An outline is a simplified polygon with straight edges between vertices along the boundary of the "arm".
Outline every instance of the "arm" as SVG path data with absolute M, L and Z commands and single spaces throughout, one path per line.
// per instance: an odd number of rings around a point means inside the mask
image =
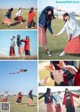
M 52 94 L 52 98 L 57 102 L 57 101 L 53 95 Z
M 76 94 L 71 92 L 71 95 L 77 98 L 79 98 L 79 95 Z
M 48 25 L 48 27 L 47 27 L 51 34 L 53 35 L 53 31 L 51 25 L 52 24 Z
M 12 40 L 12 37 L 8 34 L 7 34 L 10 40 Z
M 43 98 L 45 95 L 44 93 L 43 95 L 39 97 L 39 99 Z
M 58 36 L 62 34 L 62 33 L 66 31 L 66 29 L 65 24 L 64 26 L 57 35 Z

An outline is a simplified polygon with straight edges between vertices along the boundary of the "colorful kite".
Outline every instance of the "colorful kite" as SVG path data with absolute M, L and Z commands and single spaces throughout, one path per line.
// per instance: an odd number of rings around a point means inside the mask
M 27 72 L 27 69 L 21 69 L 17 72 L 11 73 L 8 74 L 18 74 L 22 72 Z

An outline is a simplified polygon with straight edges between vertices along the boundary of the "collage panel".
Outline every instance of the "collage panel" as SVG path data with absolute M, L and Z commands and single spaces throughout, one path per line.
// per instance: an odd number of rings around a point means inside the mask
M 11 60 L 19 60 L 17 59 L 24 60 L 37 60 L 37 54 L 38 56 L 37 51 L 37 46 L 38 48 L 37 43 L 37 32 L 35 29 L 34 31 L 32 30 L 33 31 L 27 30 L 28 31 L 24 30 L 4 30 L 0 31 L 0 59 L 3 60 L 1 59 L 6 60 L 4 59 Z
M 39 87 L 38 92 L 38 98 L 39 108 L 39 112 L 80 112 L 80 100 L 79 95 L 80 97 L 80 87 L 63 87 L 59 88 L 61 87 L 55 87 L 47 86 L 45 87 Z
M 1 24 L 0 25 L 0 29 L 37 29 L 37 0 L 31 1 L 33 0 L 26 0 L 28 1 L 24 0 L 19 0 L 21 1 L 17 0 L 13 1 L 9 0 L 2 0 L 0 3 L 0 16 L 1 14 L 0 19 Z
M 38 35 L 39 41 L 39 59 L 41 60 L 45 60 L 50 59 L 48 60 L 58 59 L 67 60 L 65 59 L 72 60 L 79 60 L 80 56 L 80 1 L 78 0 L 75 2 L 77 0 L 71 0 L 67 1 L 63 0 L 39 0 L 39 8 L 38 12 L 39 16 L 38 20 L 39 22 L 39 37 Z
M 30 112 L 37 112 L 37 61 L 0 61 L 0 112 L 27 112 L 25 111 Z
M 67 61 L 63 60 L 65 61 L 59 60 L 55 61 L 53 60 L 49 61 L 49 60 L 47 61 L 39 61 L 38 66 L 39 79 L 38 84 L 40 86 L 80 86 L 80 61 L 74 61 L 76 60 L 72 61 L 74 60 Z

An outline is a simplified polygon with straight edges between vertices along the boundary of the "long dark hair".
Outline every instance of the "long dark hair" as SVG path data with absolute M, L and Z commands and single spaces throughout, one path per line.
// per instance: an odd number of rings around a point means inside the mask
M 67 22 L 67 20 L 65 20 L 65 17 L 70 15 L 68 13 L 64 13 L 63 16 L 63 21 Z
M 29 12 L 30 13 L 35 9 L 32 7 L 31 8 Z
M 8 13 L 13 11 L 13 8 L 10 8 L 8 11 Z
M 54 19 L 54 13 L 53 9 L 49 9 L 51 10 L 47 10 L 46 14 L 47 18 L 51 19 L 50 20 Z M 51 14 L 49 15 L 48 16 L 48 11 L 51 11 Z
M 68 89 L 68 88 L 65 89 L 65 95 L 67 93 L 66 91 L 67 89 L 69 94 L 70 92 Z
M 47 88 L 46 93 L 49 94 L 50 94 L 51 90 L 50 88 Z
M 23 9 L 21 7 L 17 10 L 20 11 L 18 10 Z
M 17 35 L 17 46 L 19 46 L 20 36 L 21 35 Z
M 33 90 L 32 89 L 29 93 L 29 95 L 32 94 Z

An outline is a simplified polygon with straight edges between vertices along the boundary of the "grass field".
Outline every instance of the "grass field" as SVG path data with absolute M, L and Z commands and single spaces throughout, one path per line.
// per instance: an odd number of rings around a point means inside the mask
M 37 97 L 34 97 L 33 103 L 31 107 L 30 105 L 29 108 L 26 103 L 28 99 L 26 96 L 24 96 L 21 104 L 16 104 L 16 101 L 17 97 L 15 96 L 16 97 L 9 96 L 8 101 L 9 103 L 10 101 L 10 109 L 11 111 L 9 112 L 37 112 Z M 2 98 L 3 97 L 0 97 L 0 103 Z
M 12 24 L 15 23 L 14 22 L 15 14 L 17 11 L 17 9 L 14 9 L 12 13 L 12 23 L 11 27 L 9 29 L 25 29 L 27 23 L 28 11 L 30 10 L 25 9 L 27 10 L 23 10 L 23 15 L 22 15 L 24 20 L 23 24 L 19 23 Z M 5 15 L 8 9 L 0 9 L 0 22 L 2 22 L 2 21 L 5 17 Z M 8 28 L 7 25 L 3 25 L 3 27 L 1 23 L 0 24 L 0 29 L 8 29 Z M 36 16 L 34 17 L 34 21 L 37 23 L 37 14 L 37 10 L 35 10 L 35 14 Z M 37 28 L 37 24 L 36 25 L 35 30 Z
M 21 57 L 17 56 L 15 57 L 0 57 L 0 60 L 37 60 L 37 56 L 25 56 Z
M 59 59 L 57 60 L 62 59 L 73 59 L 71 60 L 76 59 L 80 59 L 80 55 L 72 55 L 66 54 L 65 56 L 61 57 L 59 56 L 62 51 L 63 51 L 67 41 L 67 35 L 68 34 L 64 33 L 61 35 L 55 38 L 56 37 L 52 37 L 50 33 L 48 32 L 50 31 L 47 31 L 48 43 L 48 48 L 50 49 L 52 56 L 50 57 L 48 57 L 44 51 L 44 48 L 39 47 L 39 58 L 42 59 Z M 55 34 L 59 32 L 63 26 L 64 24 L 62 20 L 60 19 L 57 19 L 53 20 L 52 24 L 52 28 Z M 80 20 L 78 21 L 79 23 L 80 25 Z

